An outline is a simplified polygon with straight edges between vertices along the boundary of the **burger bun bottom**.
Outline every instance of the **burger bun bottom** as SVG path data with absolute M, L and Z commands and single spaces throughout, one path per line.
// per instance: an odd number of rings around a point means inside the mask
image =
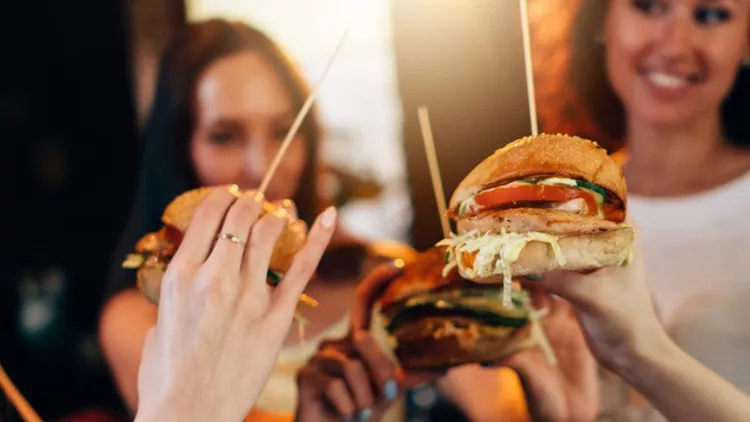
M 511 272 L 513 276 L 541 275 L 555 270 L 584 271 L 625 264 L 628 260 L 634 238 L 634 231 L 629 226 L 617 230 L 593 234 L 559 236 L 558 241 L 565 263 L 560 265 L 555 256 L 552 246 L 544 242 L 533 241 L 527 244 L 519 255 L 518 259 L 511 263 Z M 458 259 L 458 265 L 459 273 L 465 278 L 480 283 L 501 283 L 503 279 L 503 274 L 494 274 L 489 277 L 481 277 L 470 274 Z

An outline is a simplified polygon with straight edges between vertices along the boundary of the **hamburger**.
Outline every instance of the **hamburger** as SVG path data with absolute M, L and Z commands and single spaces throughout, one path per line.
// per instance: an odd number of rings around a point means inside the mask
M 424 252 L 405 266 L 401 275 L 390 283 L 380 301 L 380 312 L 396 355 L 403 367 L 412 370 L 444 369 L 465 364 L 497 361 L 516 352 L 539 344 L 539 338 L 529 326 L 535 316 L 535 311 L 530 307 L 528 293 L 515 288 L 511 295 L 515 307 L 509 308 L 502 305 L 503 293 L 502 286 L 497 284 L 477 284 L 461 277 L 455 267 L 443 275 L 446 247 L 435 247 Z
M 173 200 L 166 208 L 161 219 L 164 225 L 159 231 L 144 235 L 135 245 L 135 253 L 129 255 L 122 265 L 125 268 L 137 270 L 137 286 L 150 302 L 158 305 L 160 296 L 162 279 L 171 260 L 177 250 L 190 223 L 201 202 L 215 187 L 204 187 L 185 192 Z M 288 218 L 286 224 L 274 247 L 269 267 L 268 278 L 274 284 L 281 280 L 282 274 L 289 269 L 293 258 L 306 242 L 307 228 L 305 223 L 286 214 Z M 281 209 L 283 202 L 270 203 L 266 201 L 260 215 L 276 212 Z M 311 305 L 315 306 L 315 301 L 303 295 L 302 300 Z M 242 194 L 234 185 L 231 190 L 236 195 Z
M 616 161 L 594 142 L 573 136 L 543 134 L 517 140 L 498 150 L 475 167 L 456 188 L 450 200 L 448 215 L 455 221 L 457 234 L 439 244 L 447 247 L 445 272 L 455 267 L 463 278 L 480 283 L 504 283 L 504 305 L 512 305 L 510 290 L 513 276 L 536 276 L 558 269 L 581 271 L 626 264 L 629 259 L 634 238 L 634 230 L 624 223 L 626 214 L 627 188 L 622 172 Z

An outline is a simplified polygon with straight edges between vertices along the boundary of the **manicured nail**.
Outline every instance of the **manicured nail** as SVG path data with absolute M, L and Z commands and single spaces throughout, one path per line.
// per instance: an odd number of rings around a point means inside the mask
M 327 208 L 324 212 L 321 217 L 321 226 L 327 229 L 331 229 L 334 225 L 337 216 L 337 212 L 335 207 L 332 206 Z
M 274 210 L 273 215 L 279 218 L 285 218 L 289 217 L 289 212 L 283 207 L 278 207 Z
M 392 401 L 396 399 L 398 392 L 398 385 L 394 379 L 389 379 L 385 384 L 383 388 L 384 397 L 385 397 L 387 401 Z
M 372 414 L 372 410 L 370 408 L 366 408 L 361 410 L 357 413 L 357 421 L 360 422 L 365 422 L 369 420 L 371 418 Z
M 295 203 L 292 200 L 286 199 L 282 201 L 282 205 L 290 214 L 295 215 L 297 214 L 297 211 Z

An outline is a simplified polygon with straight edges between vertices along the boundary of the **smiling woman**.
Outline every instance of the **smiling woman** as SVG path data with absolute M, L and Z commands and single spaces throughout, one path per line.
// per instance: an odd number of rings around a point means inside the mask
M 623 168 L 628 182 L 630 215 L 638 225 L 653 295 L 664 324 L 679 345 L 746 392 L 750 392 L 750 374 L 744 364 L 750 331 L 733 324 L 750 316 L 737 302 L 750 300 L 750 265 L 737 254 L 750 250 L 750 170 L 750 127 L 745 116 L 750 115 L 750 69 L 744 64 L 750 55 L 750 0 L 583 0 L 573 24 L 570 79 L 587 115 L 591 117 L 613 149 L 623 145 L 627 161 Z

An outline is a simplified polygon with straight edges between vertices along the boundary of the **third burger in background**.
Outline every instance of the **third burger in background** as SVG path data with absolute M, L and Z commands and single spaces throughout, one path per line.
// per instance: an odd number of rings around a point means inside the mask
M 502 290 L 499 284 L 477 284 L 464 279 L 454 269 L 443 275 L 445 248 L 435 247 L 423 253 L 415 260 L 405 266 L 402 275 L 391 282 L 381 300 L 381 310 L 386 328 L 395 347 L 395 352 L 402 366 L 408 369 L 441 369 L 468 363 L 497 361 L 520 350 L 537 345 L 538 338 L 531 329 L 526 329 L 534 316 L 528 293 L 516 289 L 512 295 L 514 307 L 508 308 L 502 305 Z

